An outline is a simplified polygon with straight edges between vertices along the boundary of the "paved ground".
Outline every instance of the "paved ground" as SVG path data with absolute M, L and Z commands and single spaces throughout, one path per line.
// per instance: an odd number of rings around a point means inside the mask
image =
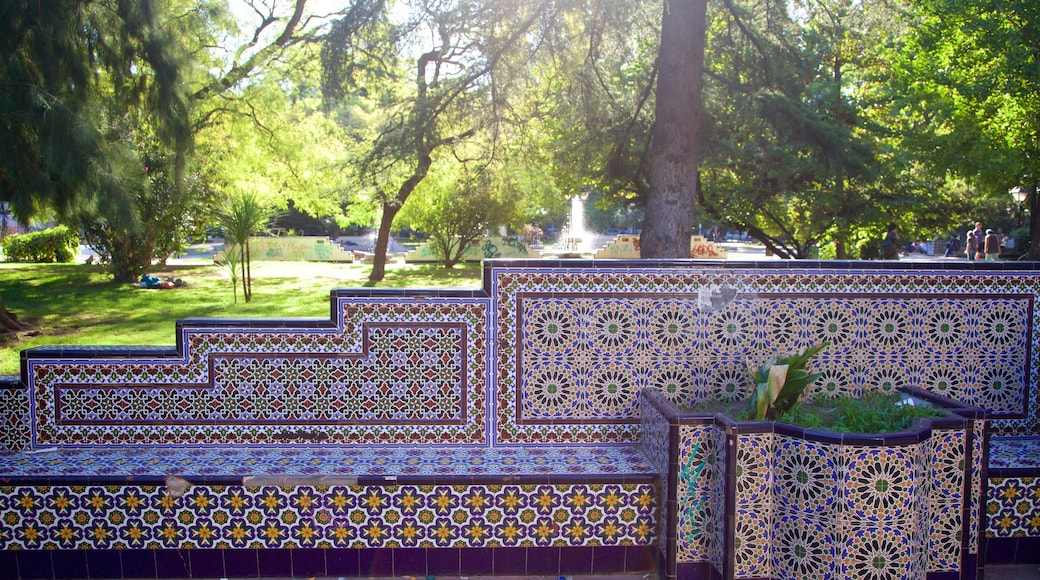
M 766 256 L 764 246 L 740 242 L 722 242 L 718 245 L 727 252 L 730 260 L 746 260 L 755 261 L 780 259 L 774 256 Z M 210 259 L 218 252 L 223 249 L 223 244 L 219 240 L 202 244 L 195 244 L 188 247 L 186 253 L 173 258 L 170 262 L 176 262 L 187 259 Z M 364 252 L 371 252 L 373 244 L 372 237 L 357 236 L 340 238 L 349 248 Z M 947 258 L 940 255 L 936 256 L 915 253 L 901 256 L 900 260 L 913 261 L 937 261 L 964 260 L 963 256 L 959 254 L 955 257 Z M 598 248 L 606 245 L 614 236 L 597 235 L 590 242 L 591 246 Z M 79 261 L 86 261 L 93 253 L 83 245 L 80 249 Z M 395 243 L 391 250 L 397 252 L 403 252 L 407 249 Z
M 498 576 L 494 577 L 484 576 L 447 576 L 425 577 L 432 580 L 561 580 L 565 578 L 569 580 L 653 580 L 652 576 L 646 575 L 620 574 L 618 575 L 601 575 L 597 576 L 589 575 L 567 576 Z M 1001 566 L 997 567 L 986 567 L 985 576 L 987 580 L 1031 580 L 1040 579 L 1040 571 L 1037 566 Z M 405 576 L 403 577 L 367 579 L 365 580 L 423 580 L 424 577 Z M 333 580 L 354 580 L 352 579 L 336 578 Z
M 1040 579 L 1040 567 L 1033 565 L 1016 565 L 1014 566 L 987 566 L 985 569 L 985 576 L 987 580 L 1035 580 Z

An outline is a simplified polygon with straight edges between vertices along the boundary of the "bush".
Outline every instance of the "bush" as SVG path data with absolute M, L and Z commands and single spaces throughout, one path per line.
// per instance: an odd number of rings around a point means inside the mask
M 1030 239 L 1030 231 L 1028 227 L 1024 227 L 1022 228 L 1018 228 L 1012 231 L 1009 237 L 1014 240 L 1014 252 L 1018 254 L 1028 253 L 1031 240 Z
M 941 417 L 945 414 L 942 410 L 927 404 L 906 404 L 903 394 L 872 391 L 860 397 L 841 396 L 820 398 L 810 403 L 798 403 L 778 420 L 809 428 L 851 433 L 885 433 L 902 431 L 910 428 L 915 419 Z
M 59 226 L 51 229 L 23 234 L 11 234 L 0 240 L 0 247 L 7 262 L 62 263 L 69 263 L 73 261 L 78 253 L 79 235 L 65 226 Z

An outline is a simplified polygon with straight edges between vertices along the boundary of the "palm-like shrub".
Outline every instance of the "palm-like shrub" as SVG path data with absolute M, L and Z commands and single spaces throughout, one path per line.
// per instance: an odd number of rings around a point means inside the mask
M 757 368 L 749 367 L 755 387 L 752 392 L 747 415 L 759 421 L 776 420 L 798 402 L 807 386 L 820 377 L 820 373 L 809 373 L 805 368 L 808 360 L 828 346 L 828 341 L 806 347 L 799 351 L 781 356 L 774 356 Z
M 272 208 L 263 204 L 255 192 L 240 192 L 229 197 L 218 211 L 217 223 L 224 230 L 225 244 L 225 257 L 238 264 L 241 270 L 240 278 L 243 288 L 243 294 L 246 302 L 251 301 L 251 271 L 249 241 L 252 236 L 264 230 L 277 212 Z

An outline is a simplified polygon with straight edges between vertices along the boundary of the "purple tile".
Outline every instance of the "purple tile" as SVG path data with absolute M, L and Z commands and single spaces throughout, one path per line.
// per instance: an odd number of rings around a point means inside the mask
M 260 577 L 292 577 L 292 559 L 289 549 L 257 549 L 258 571 Z
M 559 568 L 558 575 L 590 575 L 593 571 L 594 546 L 575 546 L 573 547 L 563 547 L 560 549 Z
M 626 572 L 637 572 L 650 571 L 654 569 L 654 546 L 625 546 L 626 554 Z
M 527 573 L 527 548 L 496 548 L 494 551 L 494 574 L 499 575 L 523 575 Z
M 259 576 L 258 551 L 255 549 L 225 549 L 223 555 L 226 573 L 227 577 L 231 577 L 254 578 Z
M 1015 559 L 1015 563 L 1022 564 L 1040 564 L 1040 537 L 1020 537 L 1018 543 Z
M 79 579 L 87 577 L 88 573 L 86 555 L 86 551 L 82 550 L 58 550 L 53 552 L 51 557 L 53 566 L 53 576 L 56 580 Z
M 560 568 L 560 555 L 561 549 L 557 547 L 534 547 L 528 548 L 527 559 L 527 569 L 525 573 L 535 575 L 546 575 L 555 576 L 559 574 Z
M 123 577 L 120 553 L 123 550 L 105 549 L 99 549 L 95 550 L 87 550 L 86 553 L 88 578 L 96 580 L 104 580 Z
M 393 575 L 397 577 L 404 576 L 425 576 L 427 573 L 427 549 L 423 548 L 396 548 L 391 550 L 393 561 Z
M 441 576 L 450 575 L 455 576 L 461 573 L 460 561 L 461 557 L 460 553 L 460 549 L 451 548 L 429 549 L 426 556 L 428 575 Z M 489 566 L 487 574 L 494 570 Z M 469 572 L 466 574 L 476 574 L 479 572 Z
M 52 580 L 54 573 L 52 558 L 52 551 L 34 550 L 27 550 L 18 552 L 17 557 L 17 569 L 23 579 L 41 579 Z
M 1014 563 L 1018 544 L 1018 538 L 988 538 L 986 542 L 986 564 L 997 564 Z
M 166 549 L 153 550 L 155 554 L 156 578 L 191 578 L 191 571 L 188 550 Z
M 325 550 L 316 548 L 298 548 L 290 550 L 292 565 L 292 576 L 297 577 L 305 577 L 324 576 L 327 574 L 325 554 Z
M 459 575 L 492 575 L 495 571 L 495 561 L 498 555 L 514 548 L 461 548 L 459 551 Z
M 191 574 L 194 578 L 204 577 L 211 578 L 221 578 L 226 577 L 224 566 L 223 550 L 217 549 L 193 549 L 187 551 L 189 558 Z
M 374 548 L 372 549 L 361 549 L 359 556 L 359 572 L 361 577 L 376 576 L 393 576 L 393 551 L 389 548 Z
M 0 550 L 0 570 L 5 571 L 11 571 L 9 572 L 17 577 L 18 571 L 17 552 L 10 550 Z
M 593 567 L 592 574 L 615 574 L 625 572 L 626 547 L 622 546 L 596 546 L 593 551 L 592 565 Z
M 121 551 L 120 555 L 122 570 L 123 578 L 156 578 L 156 567 L 155 550 L 147 549 L 132 549 Z
M 326 561 L 327 575 L 335 577 L 355 577 L 360 576 L 359 563 L 359 556 L 362 550 L 349 548 L 331 548 L 326 550 Z

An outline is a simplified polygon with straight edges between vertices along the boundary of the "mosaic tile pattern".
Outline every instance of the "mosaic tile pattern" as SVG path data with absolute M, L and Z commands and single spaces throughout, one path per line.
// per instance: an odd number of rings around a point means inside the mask
M 340 329 L 282 330 L 186 330 L 183 341 L 189 347 L 187 360 L 104 359 L 31 362 L 35 446 L 160 445 L 302 445 L 360 443 L 407 445 L 427 443 L 478 444 L 487 442 L 485 305 L 407 301 L 344 306 Z
M 192 479 L 258 476 L 301 475 L 354 476 L 438 476 L 451 477 L 549 475 L 589 476 L 594 475 L 656 476 L 656 470 L 636 446 L 596 447 L 565 447 L 469 448 L 455 449 L 432 447 L 393 449 L 352 446 L 327 448 L 274 447 L 252 448 L 161 448 L 149 449 L 137 448 L 45 449 L 32 452 L 0 452 L 0 473 L 9 481 L 17 477 L 32 482 L 64 477 L 111 478 L 161 478 L 169 475 Z
M 1040 477 L 991 477 L 988 482 L 986 508 L 987 525 L 986 532 L 987 537 L 1003 538 L 1016 537 L 1040 537 Z
M 709 562 L 718 571 L 733 569 L 733 578 L 922 578 L 931 573 L 960 573 L 964 562 L 978 554 L 978 540 L 962 536 L 964 528 L 978 530 L 976 489 L 966 498 L 966 477 L 981 485 L 971 460 L 982 455 L 982 449 L 973 433 L 983 422 L 965 422 L 973 428 L 944 428 L 934 424 L 928 439 L 915 443 L 869 446 L 815 440 L 778 432 L 728 432 L 727 424 L 690 417 L 681 419 L 678 428 L 680 447 L 676 508 L 679 520 L 672 540 L 668 529 L 658 534 L 664 540 L 675 541 L 678 564 Z M 725 505 L 731 495 L 733 503 L 733 540 L 731 549 L 715 534 L 729 517 Z M 726 478 L 726 461 L 735 461 L 734 478 Z M 647 405 L 645 412 L 670 412 Z M 662 395 L 648 392 L 642 398 L 657 399 Z M 726 458 L 726 449 L 736 450 L 734 458 Z
M 490 267 L 490 298 L 427 298 L 337 297 L 337 320 L 305 328 L 183 326 L 184 359 L 128 358 L 125 349 L 111 358 L 47 360 L 30 357 L 35 445 L 307 445 L 329 443 L 491 445 L 636 443 L 639 435 L 635 394 L 640 387 L 656 387 L 674 400 L 743 397 L 748 390 L 745 364 L 824 338 L 833 344 L 812 363 L 825 377 L 814 386 L 815 392 L 848 392 L 913 384 L 996 411 L 996 435 L 1040 434 L 1035 394 L 1027 404 L 1025 393 L 1028 369 L 1035 368 L 1030 320 L 1035 293 L 1026 276 L 984 272 L 776 270 L 575 267 L 568 269 Z M 23 445 L 24 435 L 4 435 L 7 445 Z
M 656 541 L 657 493 L 653 484 L 576 484 L 568 485 L 419 485 L 298 487 L 193 486 L 181 492 L 162 486 L 0 486 L 0 550 L 27 549 L 289 548 L 294 547 L 335 548 L 414 547 L 581 546 L 653 545 Z
M 30 416 L 28 390 L 19 386 L 8 386 L 0 385 L 0 450 L 9 449 L 24 449 L 29 447 L 30 441 L 30 431 L 28 423 Z
M 1040 391 L 1026 392 L 1036 380 L 1039 333 L 1032 332 L 1037 285 L 1023 272 L 697 267 L 520 267 L 489 265 L 487 297 L 427 297 L 334 296 L 334 319 L 323 325 L 186 324 L 180 331 L 181 356 L 141 355 L 115 348 L 111 357 L 30 357 L 30 390 L 0 390 L 0 446 L 9 449 L 58 446 L 53 452 L 0 454 L 0 474 L 13 477 L 163 475 L 345 474 L 443 476 L 560 474 L 590 481 L 555 488 L 561 507 L 577 487 L 604 498 L 602 475 L 659 474 L 679 480 L 683 514 L 676 534 L 697 535 L 679 557 L 723 566 L 725 436 L 720 430 L 683 436 L 683 445 L 701 458 L 671 473 L 660 470 L 662 439 L 643 441 L 649 456 L 621 453 L 661 427 L 639 423 L 638 389 L 651 386 L 673 401 L 746 396 L 746 363 L 825 338 L 833 345 L 812 363 L 825 375 L 813 391 L 833 393 L 916 386 L 991 409 L 998 417 L 990 424 L 996 436 L 1040 436 Z M 837 498 L 827 509 L 854 515 L 862 525 L 841 527 L 843 542 L 822 543 L 844 520 L 819 517 L 789 475 L 780 493 L 777 481 L 738 484 L 736 567 L 742 577 L 785 573 L 807 561 L 828 570 L 869 579 L 878 561 L 887 575 L 951 569 L 964 547 L 953 540 L 961 514 L 952 507 L 962 436 L 951 432 L 921 445 L 918 455 L 932 456 L 941 473 L 924 476 L 916 459 L 907 481 L 929 480 L 915 501 L 929 505 L 929 521 L 911 522 L 898 517 L 908 506 L 888 503 L 868 491 L 908 462 L 868 455 L 858 497 Z M 0 492 L 0 542 L 11 542 L 16 529 L 59 547 L 80 547 L 107 536 L 127 542 L 129 511 L 104 511 L 100 532 L 93 512 L 117 496 L 105 486 L 9 487 L 33 491 L 54 504 L 31 513 Z M 255 509 L 236 532 L 231 511 L 222 512 L 220 525 L 197 512 L 179 529 L 181 512 L 162 506 L 161 488 L 129 487 L 150 492 L 149 547 L 188 541 L 197 530 L 213 528 L 224 543 L 248 534 L 250 545 L 301 546 L 298 523 L 311 518 L 321 542 L 347 541 L 331 522 L 318 522 L 316 512 L 275 511 L 273 528 L 264 509 Z M 629 495 L 635 518 L 620 532 L 614 522 L 562 507 L 522 522 L 524 542 L 582 542 L 573 545 L 660 541 L 663 518 L 643 514 Z M 391 494 L 387 511 L 368 512 L 369 486 L 341 486 L 355 492 L 349 542 L 401 542 L 409 533 L 401 497 Z M 449 513 L 451 541 L 505 541 L 510 532 L 468 507 Z M 991 484 L 985 505 L 988 535 L 1040 535 L 1010 515 Z M 968 553 L 976 553 L 983 509 L 981 469 L 971 472 Z M 473 490 L 499 499 L 505 486 L 469 485 L 420 489 L 427 507 L 439 501 L 432 490 L 448 488 L 459 506 Z M 431 547 L 446 533 L 436 514 L 420 532 Z M 227 505 L 238 502 L 229 491 L 243 486 L 202 486 Z M 762 544 L 792 538 L 769 557 L 761 556 Z M 754 472 L 767 460 L 750 451 L 742 460 Z M 1026 462 L 1025 450 L 1013 458 L 998 449 L 996 463 Z M 911 537 L 931 538 L 925 548 L 904 549 Z M 482 523 L 473 531 L 453 520 L 454 514 Z M 842 455 L 835 463 L 844 474 L 857 458 Z M 972 438 L 973 455 L 982 456 L 982 437 Z M 371 514 L 375 531 L 354 521 Z M 761 449 L 787 444 L 761 437 Z M 48 527 L 26 532 L 35 516 Z M 54 512 L 73 497 L 77 507 Z M 998 484 L 1028 478 L 996 478 Z M 499 523 L 511 517 L 500 507 Z M 790 546 L 813 546 L 804 554 Z
M 1016 469 L 1035 469 L 1040 474 L 1040 437 L 991 437 L 989 441 L 989 470 Z
M 969 553 L 976 554 L 980 552 L 980 542 L 984 527 L 985 493 L 984 489 L 987 484 L 984 475 L 989 467 L 984 467 L 986 459 L 986 443 L 990 422 L 980 419 L 973 421 L 970 445 L 970 492 L 969 505 L 969 520 L 968 549 Z
M 675 475 L 677 482 L 677 502 L 678 520 L 675 532 L 677 541 L 677 561 L 684 562 L 709 561 L 719 570 L 722 564 L 724 525 L 726 517 L 723 488 L 725 480 L 724 465 L 725 441 L 721 440 L 719 430 L 712 424 L 684 425 L 679 428 L 679 456 L 682 460 Z
M 1031 317 L 1035 293 L 1025 277 L 981 274 L 936 276 L 926 272 L 855 274 L 820 271 L 773 271 L 598 269 L 560 271 L 498 268 L 493 271 L 498 353 L 497 440 L 505 443 L 632 440 L 638 409 L 634 397 L 640 388 L 655 387 L 677 402 L 711 398 L 742 398 L 749 389 L 745 364 L 761 362 L 773 354 L 827 339 L 832 345 L 811 363 L 824 375 L 809 394 L 857 393 L 867 389 L 891 390 L 903 386 L 919 387 L 993 411 L 998 429 L 1036 429 L 1037 420 L 1026 390 L 1029 368 L 1034 368 Z M 604 434 L 595 427 L 604 423 L 617 426 Z M 980 287 L 979 292 L 963 293 L 967 285 Z
M 769 578 L 774 577 L 775 570 L 772 546 L 776 532 L 774 480 L 776 436 L 772 433 L 740 435 L 736 456 L 735 507 L 735 534 L 736 538 L 733 562 L 736 577 L 756 577 Z M 821 572 L 833 568 L 833 561 L 829 568 L 821 563 Z

